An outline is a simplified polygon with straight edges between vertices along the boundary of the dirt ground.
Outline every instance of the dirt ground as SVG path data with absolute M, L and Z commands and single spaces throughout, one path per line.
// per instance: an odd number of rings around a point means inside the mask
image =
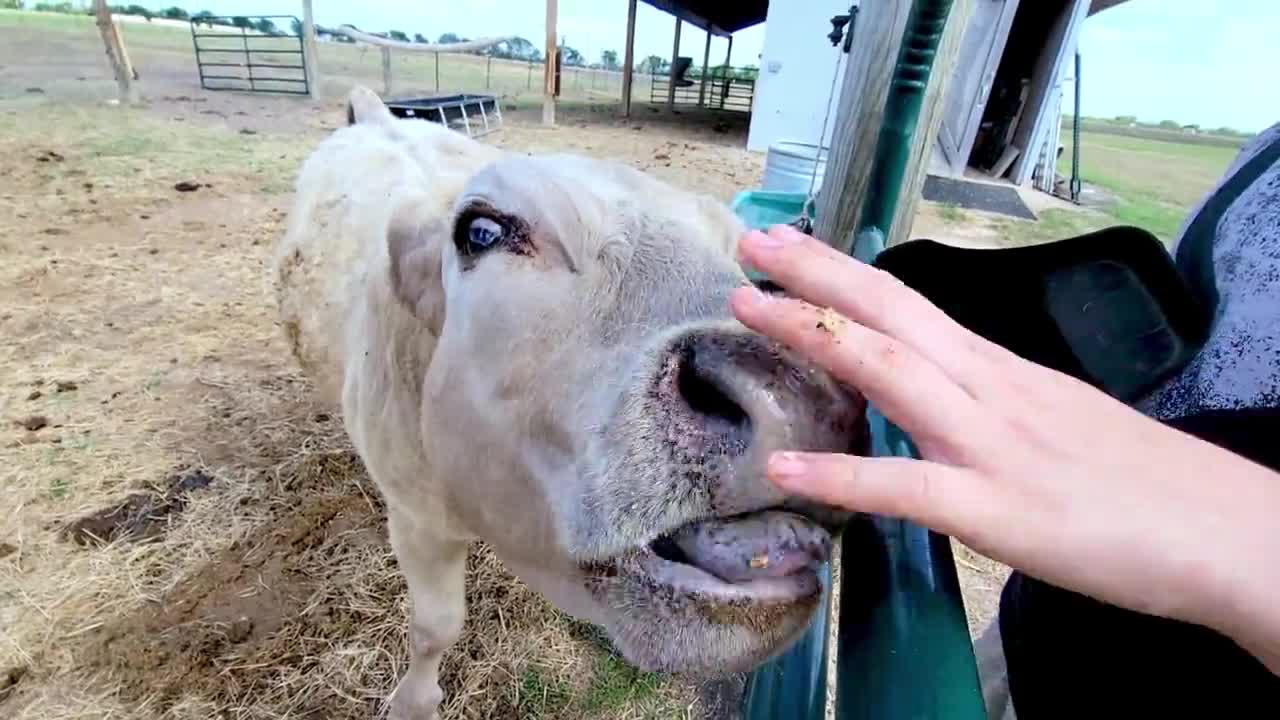
M 0 331 L 0 485 L 6 501 L 0 512 L 0 715 L 11 718 L 377 717 L 406 657 L 404 588 L 385 537 L 381 502 L 330 408 L 319 407 L 292 363 L 273 319 L 267 263 L 270 244 L 283 230 L 293 173 L 310 146 L 344 121 L 340 87 L 327 87 L 326 101 L 200 91 L 193 72 L 165 45 L 131 44 L 131 56 L 143 74 L 144 105 L 132 109 L 111 104 L 112 84 L 91 26 L 33 36 L 0 21 Z M 595 631 L 562 615 L 524 587 L 480 545 L 470 558 L 465 636 L 445 659 L 446 718 L 561 718 L 709 717 L 715 713 L 705 689 L 634 671 L 604 650 Z M 542 128 L 528 111 L 510 110 L 506 127 L 484 141 L 520 151 L 568 150 L 619 159 L 676 184 L 729 198 L 759 181 L 764 157 L 744 152 L 745 122 L 695 122 L 642 108 L 629 120 L 610 107 L 563 107 L 558 127 Z M 957 558 L 973 630 L 991 618 L 1005 569 L 958 546 Z

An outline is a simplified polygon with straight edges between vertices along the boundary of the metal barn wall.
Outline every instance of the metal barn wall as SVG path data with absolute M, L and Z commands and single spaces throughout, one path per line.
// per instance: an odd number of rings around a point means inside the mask
M 764 151 L 776 141 L 791 141 L 814 144 L 818 142 L 836 65 L 838 51 L 824 36 L 831 31 L 830 17 L 848 12 L 849 0 L 772 0 L 769 5 L 747 146 L 749 150 Z M 835 121 L 829 123 L 821 144 L 829 145 Z M 841 79 L 837 77 L 835 87 L 838 94 Z

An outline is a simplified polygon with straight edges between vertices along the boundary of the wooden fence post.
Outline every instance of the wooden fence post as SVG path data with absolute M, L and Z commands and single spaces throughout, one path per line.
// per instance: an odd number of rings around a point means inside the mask
M 389 96 L 392 91 L 392 73 L 391 50 L 387 47 L 380 47 L 383 82 L 384 86 L 384 96 Z
M 545 25 L 545 76 L 542 120 L 544 125 L 555 125 L 556 101 L 558 61 L 556 24 L 557 18 L 557 0 L 545 0 L 545 10 L 546 14 Z
M 107 56 L 110 62 L 119 89 L 120 103 L 132 104 L 138 101 L 137 89 L 132 82 L 135 76 L 123 47 L 123 40 L 114 24 L 110 10 L 105 0 L 94 0 L 96 22 L 103 40 Z
M 318 54 L 312 5 L 312 0 L 303 0 L 303 43 L 305 70 L 305 76 L 310 97 L 318 100 L 321 96 L 319 73 Z
M 816 237 L 848 253 L 860 220 L 892 79 L 913 0 L 879 0 L 862 6 L 854 22 L 854 35 L 838 103 L 833 112 L 834 129 L 822 188 L 817 198 L 818 221 L 815 228 Z M 941 120 L 942 99 L 950 82 L 963 33 L 973 10 L 973 0 L 954 0 L 931 74 L 893 222 L 885 247 L 902 242 L 909 234 L 928 167 L 928 151 L 936 139 Z
M 628 0 L 628 15 L 626 35 L 626 44 L 624 52 L 624 63 L 622 81 L 623 115 L 629 117 L 631 113 L 632 89 L 634 67 L 634 60 L 635 25 L 637 6 L 637 0 Z

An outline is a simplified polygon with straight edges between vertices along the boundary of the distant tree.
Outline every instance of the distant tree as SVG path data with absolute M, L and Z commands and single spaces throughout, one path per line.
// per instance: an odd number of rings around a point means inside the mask
M 279 31 L 272 21 L 266 18 L 262 18 L 253 26 L 261 33 L 268 35 L 275 35 L 279 34 Z
M 429 44 L 430 40 L 425 36 L 421 33 L 415 33 L 413 37 L 413 42 L 423 44 Z
M 232 26 L 245 29 L 253 29 L 254 25 L 247 17 L 241 16 L 235 16 L 232 20 Z
M 1114 122 L 1126 125 L 1136 125 L 1138 121 L 1138 117 L 1131 115 L 1121 115 L 1114 118 Z
M 135 4 L 127 5 L 123 10 L 116 8 L 112 9 L 126 15 L 140 16 L 150 21 L 152 17 L 152 13 L 150 10 L 143 6 Z
M 618 58 L 618 54 L 616 50 L 606 50 L 601 53 L 601 63 L 604 68 L 610 70 L 617 70 L 619 67 Z
M 462 42 L 462 38 L 456 34 L 451 32 L 447 32 L 440 35 L 437 42 L 441 44 L 448 44 Z
M 662 74 L 669 66 L 667 60 L 659 56 L 651 55 L 644 59 L 640 64 L 641 71 L 653 74 Z
M 1163 129 L 1175 129 L 1173 130 L 1181 129 L 1181 124 L 1176 121 L 1170 120 L 1163 120 L 1157 126 Z
M 754 79 L 758 77 L 759 71 L 758 67 L 751 65 L 747 65 L 737 70 L 737 77 L 744 79 Z
M 186 10 L 179 7 L 174 6 L 165 9 L 160 12 L 160 16 L 167 19 L 178 20 L 188 20 L 190 17 Z
M 214 14 L 208 10 L 201 10 L 191 15 L 191 19 L 198 22 L 197 24 L 203 23 L 206 24 L 210 24 L 208 19 L 214 17 Z
M 290 28 L 293 35 L 300 36 L 303 34 L 303 23 L 299 19 L 295 18 L 290 21 Z
M 585 65 L 585 61 L 581 53 L 578 50 L 566 45 L 561 47 L 562 57 L 562 62 L 567 66 L 575 66 L 580 67 Z
M 398 30 L 391 30 L 387 32 L 390 39 L 405 42 L 410 42 L 409 36 L 403 32 Z
M 527 39 L 518 36 L 499 45 L 507 53 L 501 56 L 511 59 L 527 61 L 539 61 L 543 58 L 541 52 Z

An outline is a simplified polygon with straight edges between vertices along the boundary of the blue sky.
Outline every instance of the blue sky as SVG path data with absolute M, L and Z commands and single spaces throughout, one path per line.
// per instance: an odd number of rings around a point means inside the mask
M 1255 132 L 1280 121 L 1280 63 L 1276 34 L 1280 27 L 1280 0 L 1132 0 L 1088 19 L 1080 47 L 1084 66 L 1082 73 L 1082 103 L 1085 114 L 1106 117 L 1131 114 L 1150 121 L 1169 119 L 1211 127 L 1228 126 Z
M 1168 119 L 1210 127 L 1227 126 L 1254 132 L 1280 121 L 1280 99 L 1275 31 L 1280 28 L 1280 0 L 1131 0 L 1087 20 L 1082 40 L 1084 113 L 1093 116 L 1135 115 L 1150 122 Z M 432 38 L 448 30 L 470 37 L 498 34 L 520 34 L 541 46 L 544 29 L 543 0 L 369 0 L 362 2 L 314 0 L 318 23 L 329 25 L 350 22 L 369 30 L 399 29 L 409 33 L 422 32 Z M 559 0 L 558 30 L 568 44 L 595 61 L 603 50 L 616 49 L 621 57 L 625 39 L 626 0 Z M 651 55 L 670 56 L 674 19 L 642 3 L 637 18 L 636 57 Z M 192 10 L 203 8 L 222 14 L 301 13 L 299 0 L 201 0 L 178 3 Z M 735 35 L 732 62 L 737 65 L 758 64 L 765 30 L 763 24 Z M 686 25 L 680 53 L 701 59 L 705 35 Z M 726 40 L 715 38 L 712 43 L 712 62 L 723 61 Z M 162 0 L 147 5 L 171 4 Z

